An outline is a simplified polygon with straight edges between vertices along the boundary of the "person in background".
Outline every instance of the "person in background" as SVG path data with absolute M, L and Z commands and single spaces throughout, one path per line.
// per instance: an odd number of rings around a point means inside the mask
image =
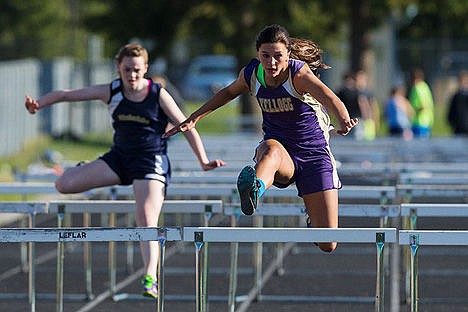
M 342 84 L 336 92 L 336 94 L 340 100 L 344 103 L 351 117 L 361 119 L 362 117 L 359 100 L 359 95 L 358 91 L 356 87 L 355 75 L 353 71 L 348 71 L 343 75 L 342 80 Z M 351 132 L 353 136 L 357 139 L 362 139 L 364 136 L 364 130 L 363 125 L 364 124 L 360 123 L 354 127 Z
M 449 105 L 448 120 L 450 125 L 453 130 L 454 134 L 459 135 L 468 135 L 468 70 L 464 70 L 459 73 L 458 83 L 459 82 L 458 90 L 456 92 L 452 97 Z
M 246 215 L 252 215 L 256 210 L 259 199 L 271 185 L 283 188 L 295 183 L 299 195 L 303 199 L 311 226 L 327 228 L 338 228 L 338 189 L 342 186 L 337 174 L 335 161 L 329 145 L 330 118 L 327 112 L 331 112 L 337 120 L 336 133 L 345 136 L 358 122 L 358 118 L 351 118 L 344 104 L 317 76 L 318 70 L 325 67 L 322 61 L 321 51 L 315 43 L 305 39 L 290 38 L 286 29 L 278 25 L 271 25 L 264 28 L 258 35 L 256 41 L 257 57 L 251 60 L 240 72 L 237 79 L 232 83 L 218 92 L 186 120 L 167 132 L 163 137 L 168 137 L 180 132 L 189 131 L 204 116 L 228 103 L 244 92 L 256 97 L 262 111 L 264 136 L 254 154 L 255 166 L 245 166 L 238 175 L 237 186 L 240 198 L 242 212 Z M 331 253 L 336 247 L 336 243 L 318 242 L 319 249 Z
M 76 102 L 94 100 L 100 100 L 107 105 L 114 129 L 113 144 L 110 151 L 93 161 L 68 169 L 56 180 L 55 185 L 58 191 L 65 194 L 80 193 L 95 188 L 113 185 L 132 185 L 135 199 L 135 216 L 137 227 L 156 227 L 171 175 L 169 160 L 167 154 L 167 141 L 161 138 L 170 119 L 177 125 L 186 118 L 169 93 L 159 84 L 145 78 L 148 68 L 148 52 L 138 44 L 127 44 L 121 48 L 116 57 L 118 78 L 109 83 L 72 90 L 61 90 L 53 91 L 42 96 L 36 100 L 26 95 L 25 108 L 32 114 L 50 105 L 60 102 Z M 155 242 L 140 242 L 142 255 L 146 273 L 142 279 L 144 296 L 157 298 L 157 264 L 159 260 L 159 244 Z M 209 161 L 197 129 L 193 128 L 183 134 L 196 155 L 203 170 L 211 170 L 226 164 L 221 160 Z
M 368 74 L 364 70 L 360 70 L 355 73 L 355 77 L 356 89 L 358 93 L 358 100 L 359 106 L 361 113 L 362 122 L 364 129 L 364 139 L 369 141 L 374 140 L 380 123 L 379 116 L 380 115 L 378 103 L 376 98 L 372 91 L 369 89 Z
M 406 89 L 403 85 L 399 85 L 392 88 L 389 98 L 385 104 L 385 115 L 387 122 L 389 134 L 396 137 L 401 137 L 408 141 L 413 138 L 413 134 L 411 128 L 411 119 L 414 114 L 414 110 L 406 97 Z
M 412 130 L 415 138 L 427 138 L 431 136 L 431 132 L 434 120 L 434 103 L 432 93 L 430 88 L 426 82 L 423 70 L 420 68 L 416 68 L 412 70 L 411 77 L 411 85 L 408 98 L 411 105 L 415 113 L 412 119 Z

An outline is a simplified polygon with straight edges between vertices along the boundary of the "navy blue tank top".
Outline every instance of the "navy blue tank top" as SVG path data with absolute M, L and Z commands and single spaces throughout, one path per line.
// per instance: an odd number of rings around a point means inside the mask
M 121 152 L 134 154 L 145 153 L 151 153 L 159 155 L 166 155 L 167 151 L 167 141 L 160 138 L 165 131 L 168 122 L 168 118 L 161 108 L 159 101 L 159 97 L 161 85 L 148 79 L 148 86 L 149 90 L 148 94 L 144 100 L 140 102 L 134 102 L 127 99 L 123 92 L 123 88 L 121 79 L 116 79 L 110 83 L 111 95 L 108 105 L 108 110 L 111 118 L 114 131 L 113 140 L 114 144 L 113 148 Z

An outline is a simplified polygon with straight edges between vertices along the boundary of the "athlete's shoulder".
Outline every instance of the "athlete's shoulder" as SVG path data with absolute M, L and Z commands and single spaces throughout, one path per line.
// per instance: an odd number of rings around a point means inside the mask
M 122 84 L 121 79 L 119 78 L 117 78 L 112 81 L 111 82 L 110 84 L 111 90 L 115 90 L 121 88 Z
M 244 76 L 245 78 L 250 80 L 250 77 L 255 70 L 258 66 L 260 63 L 260 61 L 258 59 L 254 58 L 249 61 L 249 62 L 245 67 L 244 72 Z
M 290 59 L 288 64 L 293 75 L 303 68 L 306 63 L 303 61 L 295 59 Z
M 248 86 L 250 87 L 252 76 L 258 67 L 260 63 L 260 62 L 258 59 L 254 58 L 250 60 L 250 61 L 244 68 L 244 73 L 243 71 L 244 77 L 244 79 Z

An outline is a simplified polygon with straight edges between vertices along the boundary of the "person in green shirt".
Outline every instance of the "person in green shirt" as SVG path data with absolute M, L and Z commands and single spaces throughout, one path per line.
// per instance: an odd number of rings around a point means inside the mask
M 420 137 L 425 138 L 430 137 L 434 118 L 434 103 L 432 93 L 428 85 L 424 79 L 424 74 L 423 70 L 419 68 L 415 68 L 412 72 L 412 84 L 409 93 L 409 101 L 415 112 L 415 113 L 412 119 L 412 129 L 415 137 Z

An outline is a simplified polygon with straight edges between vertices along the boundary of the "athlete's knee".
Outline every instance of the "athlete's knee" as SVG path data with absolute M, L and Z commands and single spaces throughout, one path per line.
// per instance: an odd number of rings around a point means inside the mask
M 75 193 L 74 188 L 70 180 L 63 176 L 60 176 L 55 182 L 55 187 L 57 190 L 59 192 L 63 194 L 68 194 Z
M 275 140 L 267 140 L 269 141 L 263 143 L 258 150 L 257 156 L 259 161 L 262 159 L 270 158 L 271 159 L 280 159 L 282 155 L 283 151 L 283 149 L 279 142 Z
M 334 251 L 336 249 L 337 245 L 337 243 L 317 243 L 318 247 L 324 252 L 326 253 L 330 253 Z

